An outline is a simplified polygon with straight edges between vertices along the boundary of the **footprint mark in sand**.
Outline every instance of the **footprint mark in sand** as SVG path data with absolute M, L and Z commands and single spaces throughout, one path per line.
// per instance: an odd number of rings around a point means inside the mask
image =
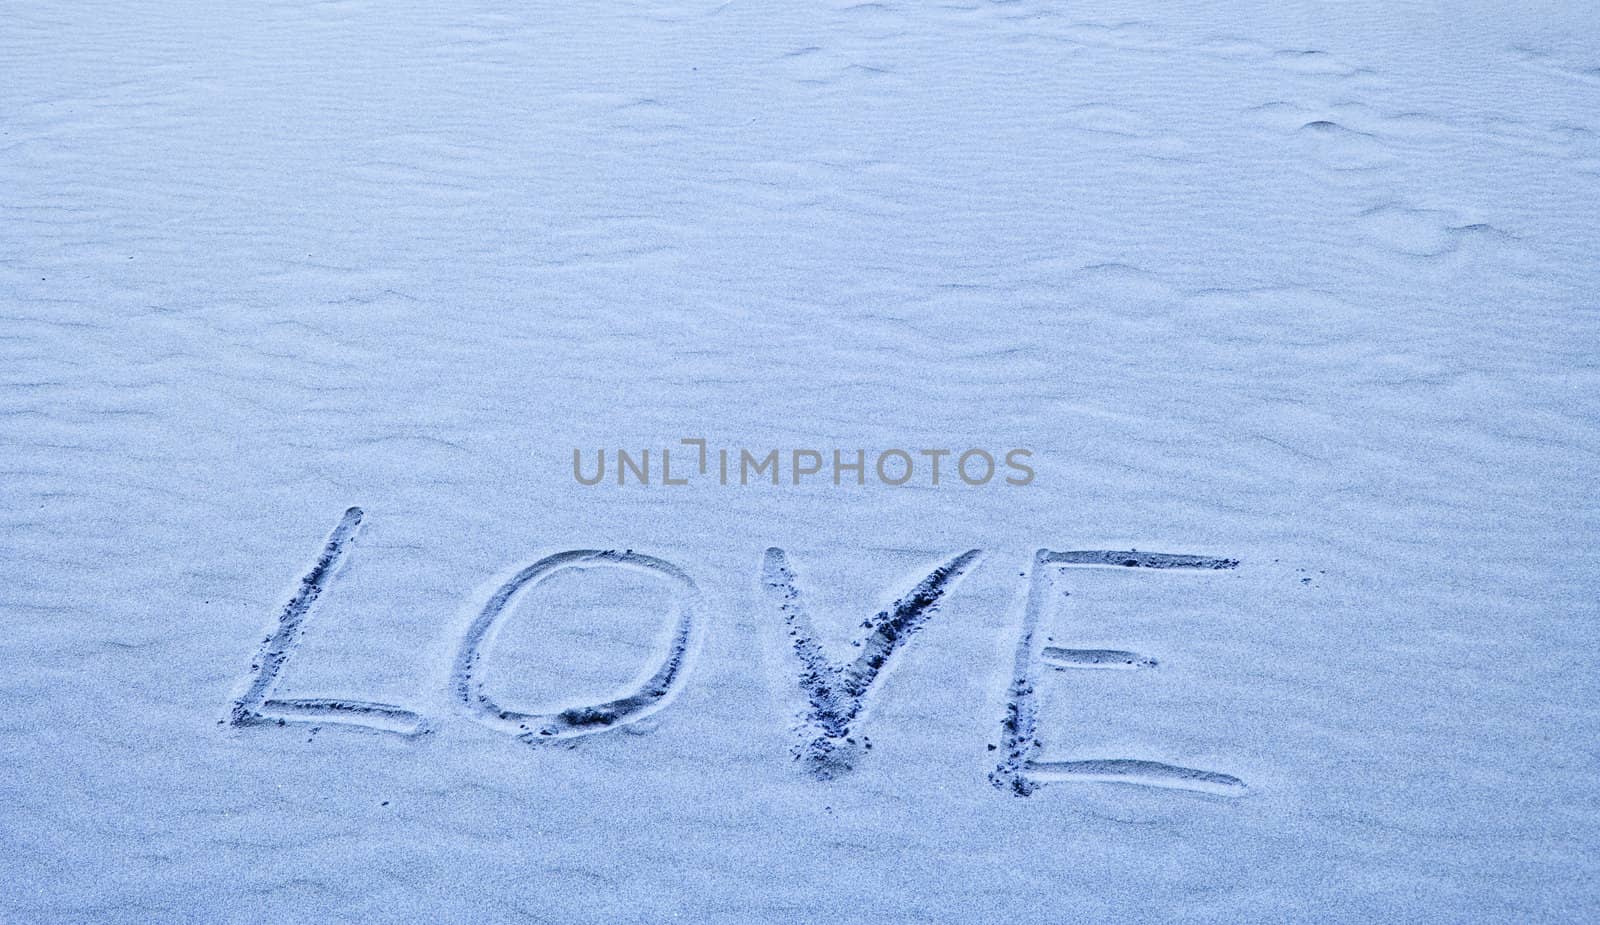
M 556 742 L 612 730 L 638 721 L 666 706 L 684 680 L 695 626 L 693 612 L 698 593 L 694 582 L 683 570 L 664 560 L 628 551 L 606 550 L 575 550 L 553 554 L 524 568 L 498 588 L 464 635 L 451 675 L 451 691 L 477 720 L 529 743 Z M 678 590 L 677 611 L 668 648 L 653 673 L 634 688 L 609 701 L 543 713 L 519 711 L 499 705 L 489 694 L 477 673 L 511 602 L 519 594 L 564 571 L 607 567 L 629 569 L 657 577 Z
M 851 731 L 881 671 L 897 649 L 929 619 L 947 591 L 981 556 L 981 550 L 968 550 L 940 566 L 884 611 L 861 623 L 866 635 L 855 643 L 863 650 L 852 662 L 836 663 L 824 654 L 783 549 L 768 548 L 763 569 L 763 586 L 783 615 L 801 668 L 800 684 L 810 703 L 801 726 L 804 741 L 796 750 L 796 757 L 814 778 L 828 781 L 850 770 L 868 744 Z
M 1047 645 L 1035 656 L 1035 641 L 1055 570 L 1064 567 L 1105 567 L 1137 569 L 1223 570 L 1237 567 L 1237 560 L 1195 555 L 1102 550 L 1057 552 L 1041 549 L 1036 553 L 1022 630 L 1016 651 L 1014 672 L 1002 727 L 1001 762 L 989 776 L 993 785 L 1027 797 L 1044 783 L 1064 781 L 1128 783 L 1237 796 L 1247 790 L 1242 780 L 1229 774 L 1140 759 L 1107 759 L 1048 761 L 1038 759 L 1043 745 L 1037 734 L 1037 700 L 1033 676 L 1036 659 L 1058 669 L 1153 669 L 1158 661 L 1129 651 L 1101 649 L 1071 649 Z
M 299 644 L 309 612 L 331 580 L 356 539 L 364 514 L 359 507 L 351 507 L 344 513 L 319 556 L 280 615 L 271 633 L 265 638 L 252 670 L 254 674 L 245 692 L 234 702 L 229 717 L 230 725 L 241 727 L 295 723 L 316 724 L 329 723 L 408 735 L 427 731 L 420 715 L 393 705 L 346 699 L 314 698 L 275 698 L 271 696 L 281 670 Z
M 1130 651 L 1099 649 L 1070 649 L 1058 647 L 1045 647 L 1041 653 L 1041 660 L 1053 667 L 1060 669 L 1080 668 L 1120 670 L 1154 668 L 1158 665 L 1157 660 Z
M 1213 793 L 1232 796 L 1241 794 L 1246 790 L 1241 780 L 1228 774 L 1182 767 L 1153 761 L 1134 759 L 1100 759 L 1073 761 L 1033 762 L 1028 775 L 1038 783 L 1057 781 L 1127 783 Z

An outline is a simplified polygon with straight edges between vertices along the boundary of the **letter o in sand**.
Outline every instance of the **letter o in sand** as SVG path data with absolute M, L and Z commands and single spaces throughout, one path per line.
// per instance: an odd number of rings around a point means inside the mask
M 967 484 L 972 485 L 984 485 L 992 479 L 995 471 L 995 461 L 992 455 L 981 449 L 970 449 L 961 455 L 958 462 L 959 477 Z M 968 460 L 975 456 L 981 457 L 986 466 L 984 473 L 980 479 L 974 479 L 968 475 Z
M 881 481 L 887 484 L 895 486 L 904 485 L 913 475 L 913 461 L 909 454 L 902 450 L 896 449 L 883 451 L 878 458 L 876 466 L 877 473 Z M 904 461 L 904 473 L 897 479 L 891 479 L 886 471 L 885 462 L 890 456 L 896 456 Z

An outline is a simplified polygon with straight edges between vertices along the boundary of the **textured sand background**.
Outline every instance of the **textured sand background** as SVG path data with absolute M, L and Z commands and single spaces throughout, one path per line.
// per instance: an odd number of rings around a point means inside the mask
M 1600 22 L 1586 3 L 991 3 L 17 2 L 0 23 L 0 913 L 6 922 L 541 922 L 1580 921 L 1600 916 L 1596 462 L 1600 268 Z M 577 548 L 629 548 L 676 565 L 697 585 L 696 635 L 676 697 L 647 720 L 559 747 L 532 747 L 470 716 L 449 689 L 456 649 L 501 581 L 546 555 Z M 518 710 L 604 699 L 669 647 L 668 587 L 636 570 L 566 571 L 514 601 L 484 661 L 484 684 Z M 1136 651 L 1160 660 L 1153 671 L 1041 671 L 1039 733 L 1045 758 L 1158 760 L 1237 776 L 1242 795 L 1070 781 L 1021 799 L 990 786 L 1036 548 L 1194 552 L 1241 560 L 1217 573 L 1083 568 L 1063 577 L 1037 613 L 1049 644 Z M 727 447 L 1031 447 L 1039 477 L 1029 487 L 576 486 L 571 448 L 660 447 L 696 435 Z M 761 585 L 767 547 L 782 547 L 828 651 L 843 660 L 864 621 L 963 549 L 983 551 L 873 689 L 859 727 L 874 743 L 849 774 L 821 783 L 791 757 L 804 700 L 782 613 Z M 260 646 L 348 506 L 366 519 L 309 615 L 277 693 L 392 703 L 429 720 L 419 737 L 303 724 L 237 729 L 224 724 Z

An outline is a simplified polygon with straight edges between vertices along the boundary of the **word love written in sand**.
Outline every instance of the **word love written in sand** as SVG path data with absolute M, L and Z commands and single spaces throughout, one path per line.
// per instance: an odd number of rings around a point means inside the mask
M 565 743 L 618 730 L 665 708 L 687 679 L 701 626 L 696 618 L 697 584 L 677 564 L 629 550 L 570 550 L 528 564 L 495 589 L 460 638 L 449 675 L 450 696 L 467 716 L 529 744 Z M 642 682 L 606 701 L 543 712 L 525 712 L 500 703 L 485 684 L 484 660 L 515 599 L 556 575 L 599 569 L 623 570 L 660 581 L 670 592 L 668 644 Z M 1237 560 L 1196 555 L 1104 550 L 1038 551 L 1034 557 L 998 745 L 988 746 L 1000 760 L 988 777 L 998 789 L 1029 797 L 1043 784 L 1061 781 L 1121 782 L 1233 796 L 1246 792 L 1242 780 L 1225 773 L 1136 758 L 1042 760 L 1035 681 L 1040 665 L 1061 670 L 1150 670 L 1159 662 L 1144 654 L 1116 649 L 1059 647 L 1043 644 L 1040 627 L 1046 600 L 1064 573 L 1076 569 L 1220 571 L 1236 568 Z M 848 772 L 872 745 L 856 727 L 886 665 L 936 612 L 942 599 L 982 557 L 981 550 L 967 550 L 938 565 L 886 609 L 863 622 L 850 661 L 837 661 L 825 651 L 811 620 L 792 564 L 783 549 L 769 548 L 764 557 L 760 586 L 784 624 L 805 702 L 792 757 L 813 777 L 826 781 Z M 296 649 L 317 599 L 328 587 L 357 538 L 365 514 L 350 507 L 271 628 L 224 723 L 238 728 L 333 724 L 407 736 L 426 735 L 431 723 L 419 713 L 395 705 L 342 698 L 284 698 L 273 696 L 278 677 Z

